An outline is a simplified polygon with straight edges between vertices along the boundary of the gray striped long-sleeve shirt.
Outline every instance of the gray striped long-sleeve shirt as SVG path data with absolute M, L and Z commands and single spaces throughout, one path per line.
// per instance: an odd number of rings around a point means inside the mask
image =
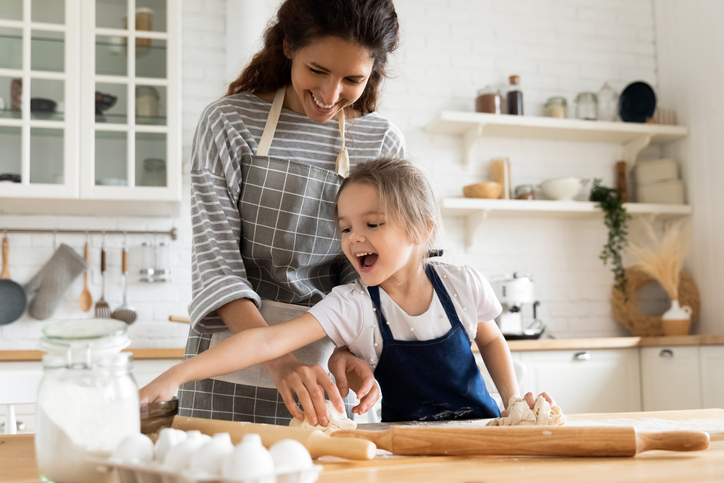
M 249 298 L 259 306 L 262 298 L 302 305 L 313 305 L 326 295 L 333 286 L 350 278 L 352 269 L 345 261 L 338 240 L 329 238 L 307 240 L 298 247 L 295 238 L 291 246 L 265 247 L 283 251 L 284 264 L 278 264 L 256 259 L 253 247 L 265 244 L 264 236 L 287 240 L 274 234 L 266 235 L 259 225 L 242 222 L 242 194 L 247 187 L 250 192 L 260 187 L 241 176 L 254 174 L 251 158 L 256 152 L 271 105 L 250 93 L 241 93 L 217 100 L 206 108 L 198 125 L 192 148 L 191 189 L 191 209 L 193 236 L 192 264 L 193 296 L 189 311 L 193 328 L 200 332 L 215 332 L 226 328 L 216 309 L 236 299 Z M 303 164 L 319 177 L 320 169 L 334 171 L 336 158 L 341 146 L 338 120 L 317 123 L 302 115 L 283 108 L 268 156 Z M 404 137 L 390 121 L 375 112 L 346 122 L 345 138 L 351 165 L 384 156 L 404 156 Z M 291 196 L 282 189 L 279 194 L 282 199 L 274 206 L 263 206 L 269 199 L 260 196 L 261 203 L 254 211 L 259 220 L 286 215 L 282 207 L 287 198 L 303 204 L 315 202 L 307 196 Z M 293 172 L 261 171 L 266 176 L 277 174 L 284 177 L 303 176 L 298 169 Z M 316 219 L 317 225 L 335 221 Z M 330 259 L 341 265 L 330 268 Z

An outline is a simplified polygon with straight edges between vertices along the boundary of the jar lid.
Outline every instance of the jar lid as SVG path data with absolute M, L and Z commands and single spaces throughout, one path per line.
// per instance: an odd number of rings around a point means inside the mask
M 567 106 L 567 100 L 565 97 L 561 96 L 553 96 L 548 98 L 546 102 L 546 106 L 551 105 L 558 105 Z
M 519 85 L 520 81 L 520 77 L 517 75 L 513 75 L 509 76 L 509 83 L 512 85 Z
M 491 85 L 487 85 L 482 88 L 477 90 L 477 94 L 478 96 L 486 94 L 499 94 L 499 89 L 495 86 Z
M 89 348 L 94 351 L 111 352 L 118 352 L 130 344 L 130 340 L 127 334 L 127 324 L 121 321 L 109 319 L 78 319 L 74 320 L 67 320 L 50 324 L 42 329 L 42 336 L 39 344 L 40 348 L 54 354 L 66 354 L 68 350 Z
M 584 101 L 592 101 L 597 102 L 597 94 L 592 92 L 582 92 L 578 94 L 576 98 L 576 102 Z
M 156 99 L 160 99 L 160 95 L 158 90 L 152 86 L 140 85 L 141 86 L 136 86 L 135 90 L 135 94 L 136 98 L 146 96 L 152 96 L 156 98 Z

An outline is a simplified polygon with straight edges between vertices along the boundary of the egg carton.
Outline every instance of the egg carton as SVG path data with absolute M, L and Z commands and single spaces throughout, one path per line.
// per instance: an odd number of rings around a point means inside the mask
M 276 472 L 271 475 L 240 480 L 227 480 L 217 475 L 211 475 L 207 473 L 188 470 L 180 472 L 170 468 L 156 463 L 142 464 L 134 464 L 113 459 L 93 461 L 105 472 L 115 471 L 118 483 L 312 483 L 316 482 L 323 468 L 319 465 L 315 465 L 308 469 L 291 472 Z

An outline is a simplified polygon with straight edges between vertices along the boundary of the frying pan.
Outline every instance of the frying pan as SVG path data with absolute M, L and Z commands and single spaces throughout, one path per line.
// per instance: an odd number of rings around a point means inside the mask
M 20 318 L 25 311 L 27 303 L 27 296 L 23 287 L 16 282 L 10 279 L 10 274 L 8 262 L 9 254 L 9 242 L 7 236 L 4 236 L 2 242 L 2 272 L 0 272 L 0 325 L 8 324 Z

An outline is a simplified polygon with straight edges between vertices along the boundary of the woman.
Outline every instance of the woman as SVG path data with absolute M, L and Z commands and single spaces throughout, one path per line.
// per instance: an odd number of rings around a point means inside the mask
M 375 111 L 388 54 L 397 47 L 399 27 L 392 0 L 287 0 L 280 6 L 276 20 L 264 33 L 264 47 L 230 86 L 226 96 L 208 106 L 199 122 L 192 151 L 191 200 L 193 235 L 193 299 L 189 308 L 192 324 L 186 351 L 187 358 L 206 350 L 238 331 L 297 318 L 336 286 L 353 280 L 355 275 L 340 248 L 333 218 L 334 197 L 350 165 L 383 156 L 404 156 L 404 140 L 399 130 Z M 303 415 L 294 402 L 296 396 L 312 424 L 328 422 L 323 393 L 342 411 L 340 392 L 323 368 L 334 347 L 328 338 L 315 344 L 268 363 L 225 376 L 184 385 L 179 390 L 181 415 L 287 425 L 292 416 L 302 419 Z M 380 395 L 368 365 L 344 350 L 334 351 L 328 364 L 343 395 L 349 385 L 360 397 L 360 405 L 352 409 L 359 414 L 368 410 Z

